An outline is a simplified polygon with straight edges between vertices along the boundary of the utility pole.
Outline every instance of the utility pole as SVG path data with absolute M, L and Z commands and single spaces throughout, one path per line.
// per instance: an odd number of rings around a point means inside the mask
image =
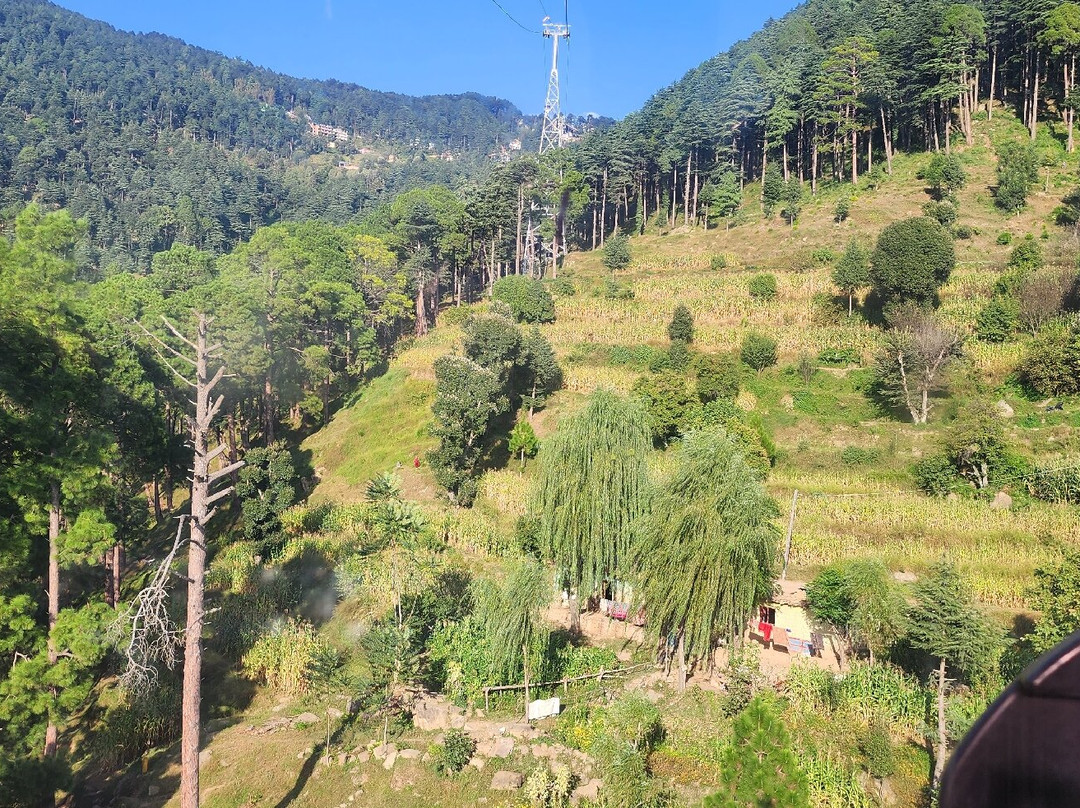
M 544 110 L 544 118 L 539 149 L 539 155 L 552 148 L 560 148 L 563 143 L 564 128 L 560 108 L 558 66 L 558 43 L 561 38 L 569 38 L 569 25 L 549 23 L 549 17 L 545 17 L 542 24 L 544 37 L 553 39 L 553 58 Z

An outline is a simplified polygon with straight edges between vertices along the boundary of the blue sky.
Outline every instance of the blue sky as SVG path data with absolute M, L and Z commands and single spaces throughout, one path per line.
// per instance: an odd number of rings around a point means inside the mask
M 515 24 L 492 0 L 446 0 L 440 3 L 411 0 L 158 0 L 59 0 L 61 5 L 124 30 L 156 31 L 291 75 L 354 82 L 373 89 L 419 94 L 474 91 L 509 99 L 529 114 L 542 111 L 550 60 L 550 41 Z M 682 76 L 688 70 L 757 30 L 768 17 L 780 17 L 795 5 L 794 0 L 761 0 L 751 3 L 728 0 L 684 0 L 674 4 L 605 0 L 565 0 L 572 33 L 566 59 L 560 58 L 563 110 L 580 114 L 592 112 L 619 118 L 640 107 L 654 92 Z M 563 21 L 564 5 L 558 0 L 499 0 L 499 4 L 525 27 L 538 31 L 546 10 L 557 23 Z

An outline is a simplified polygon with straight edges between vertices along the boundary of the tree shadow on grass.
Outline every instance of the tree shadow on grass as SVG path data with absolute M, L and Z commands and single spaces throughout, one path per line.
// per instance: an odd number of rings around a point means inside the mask
M 310 754 L 305 760 L 294 784 L 286 794 L 275 804 L 274 808 L 287 808 L 301 795 L 326 749 L 325 743 L 320 743 L 315 746 Z M 348 726 L 348 722 L 342 722 L 330 737 L 330 747 L 339 740 Z

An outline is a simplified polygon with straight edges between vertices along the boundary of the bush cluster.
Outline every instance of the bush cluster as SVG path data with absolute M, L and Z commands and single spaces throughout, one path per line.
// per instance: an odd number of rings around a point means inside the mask
M 555 308 L 552 296 L 542 281 L 520 275 L 510 275 L 497 280 L 492 288 L 492 300 L 502 302 L 507 305 L 515 320 L 528 323 L 549 323 L 555 321 Z

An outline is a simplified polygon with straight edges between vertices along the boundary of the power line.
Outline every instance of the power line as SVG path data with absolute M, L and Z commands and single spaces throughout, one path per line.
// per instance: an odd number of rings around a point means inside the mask
M 511 15 L 497 0 L 492 0 L 495 6 L 500 9 L 506 17 L 523 30 L 531 34 L 538 34 L 542 32 L 528 28 Z

